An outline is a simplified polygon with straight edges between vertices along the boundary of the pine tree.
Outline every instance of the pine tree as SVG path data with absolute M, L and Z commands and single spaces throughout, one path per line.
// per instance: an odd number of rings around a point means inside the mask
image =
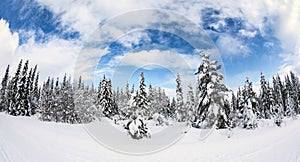
M 176 118 L 176 112 L 175 114 L 176 110 L 176 101 L 174 97 L 173 97 L 170 104 L 170 113 L 169 117 L 170 117 L 174 119 Z
M 127 102 L 129 101 L 131 97 L 131 93 L 129 89 L 129 84 L 130 83 L 126 82 L 125 89 L 125 94 Z
M 95 106 L 96 96 L 94 91 L 94 87 L 92 85 L 92 88 L 89 88 L 89 86 L 85 86 L 83 81 L 82 80 L 81 76 L 80 76 L 78 81 L 78 85 L 77 85 L 74 98 L 75 98 L 75 114 L 78 114 L 78 118 L 79 118 L 77 122 L 80 123 L 88 123 L 94 120 L 95 120 L 96 110 L 96 104 Z
M 149 118 L 152 118 L 153 114 L 157 113 L 157 105 L 158 107 L 157 103 L 158 105 L 156 98 L 157 95 L 155 90 L 150 83 L 149 87 L 149 91 L 148 89 L 149 95 L 148 94 L 149 107 L 148 105 L 149 109 Z
M 29 91 L 26 83 L 27 79 L 28 64 L 28 60 L 27 60 L 24 65 L 19 82 L 18 83 L 18 89 L 16 97 L 17 98 L 16 109 L 16 114 L 19 115 L 25 116 L 29 116 L 29 103 L 28 99 Z
M 176 117 L 177 121 L 181 122 L 186 121 L 187 113 L 186 109 L 184 107 L 183 97 L 183 93 L 181 79 L 179 73 L 177 73 L 176 78 L 176 101 L 177 99 L 176 106 Z
M 225 85 L 220 82 L 223 78 L 222 74 L 217 71 L 222 67 L 219 65 L 217 65 L 217 61 L 210 61 L 210 54 L 206 53 L 207 52 L 202 52 L 201 57 L 202 55 L 202 63 L 198 67 L 195 75 L 199 74 L 199 85 L 197 86 L 199 93 L 198 100 L 195 120 L 193 124 L 194 127 L 210 128 L 214 126 L 217 122 L 217 120 L 220 116 L 221 112 L 224 112 L 224 94 L 228 91 Z
M 271 117 L 271 105 L 270 96 L 271 96 L 269 87 L 267 81 L 266 82 L 265 77 L 263 73 L 261 73 L 260 86 L 261 84 L 260 101 L 260 116 L 261 118 L 270 119 Z
M 297 102 L 297 95 L 295 93 L 294 88 L 292 88 L 292 84 L 289 77 L 287 76 L 286 75 L 285 82 L 285 87 L 287 96 L 286 97 L 286 116 L 292 117 L 294 119 L 296 118 Z
M 273 81 L 272 98 L 274 100 L 270 100 L 272 101 L 274 106 L 272 108 L 272 115 L 274 119 L 274 123 L 278 126 L 280 126 L 282 122 L 282 119 L 284 115 L 284 110 L 283 106 L 282 95 L 280 89 L 280 84 L 279 80 L 274 77 L 273 76 Z
M 118 109 L 116 104 L 114 100 L 113 101 L 112 87 L 111 82 L 110 80 L 106 80 L 106 77 L 104 76 L 100 84 L 100 88 L 98 88 L 100 91 L 98 93 L 99 104 L 104 115 L 107 117 L 112 119 L 113 116 L 118 114 Z
M 19 111 L 16 111 L 17 107 L 17 103 L 19 99 L 17 97 L 18 89 L 18 85 L 20 77 L 20 73 L 22 65 L 22 61 L 24 60 L 20 60 L 18 67 L 14 76 L 10 81 L 8 84 L 7 91 L 7 99 L 8 103 L 7 112 L 8 114 L 16 116 L 19 115 Z
M 141 116 L 146 119 L 150 118 L 149 117 L 149 110 L 148 105 L 149 107 L 149 102 L 147 97 L 145 81 L 144 77 L 144 73 L 142 71 L 140 74 L 140 78 L 139 89 L 137 95 L 138 96 L 135 96 L 134 100 L 137 109 L 136 114 Z
M 299 114 L 299 99 L 300 89 L 299 91 L 300 86 L 298 77 L 291 71 L 290 74 L 291 83 L 291 87 L 294 87 L 291 90 L 290 94 L 292 99 L 294 103 L 294 110 L 296 114 Z
M 5 111 L 7 109 L 8 105 L 7 97 L 6 92 L 7 94 L 7 88 L 9 80 L 9 68 L 10 66 L 8 65 L 4 76 L 1 83 L 0 96 L 0 112 Z
M 188 88 L 187 97 L 186 101 L 187 115 L 187 119 L 189 123 L 192 123 L 195 119 L 194 120 L 195 108 L 195 102 L 193 90 L 191 83 L 190 85 L 189 83 Z
M 39 104 L 40 95 L 39 82 L 38 84 L 39 80 L 39 72 L 37 72 L 37 74 L 35 78 L 33 90 L 32 92 L 31 107 L 32 114 L 40 113 L 38 112 L 40 111 Z M 34 74 L 36 72 L 32 73 Z M 35 71 L 37 70 L 33 70 Z
M 245 84 L 243 90 L 242 89 L 242 94 L 243 98 L 241 102 L 243 109 L 243 118 L 242 122 L 243 124 L 243 128 L 252 129 L 257 127 L 257 123 L 256 121 L 257 117 L 259 114 L 257 106 L 258 106 L 258 102 L 256 96 L 256 95 L 252 88 L 252 82 L 249 81 L 249 78 L 246 78 Z
M 41 116 L 39 118 L 44 121 L 52 121 L 53 113 L 50 107 L 51 107 L 52 94 L 51 89 L 50 77 L 49 76 L 46 82 L 44 82 L 41 93 L 40 106 L 40 112 Z
M 280 96 L 282 103 L 284 116 L 288 115 L 287 114 L 287 102 L 286 104 L 287 100 L 287 93 L 286 88 L 282 82 L 280 77 L 277 73 L 277 75 L 276 79 L 278 83 L 278 87 L 280 91 Z

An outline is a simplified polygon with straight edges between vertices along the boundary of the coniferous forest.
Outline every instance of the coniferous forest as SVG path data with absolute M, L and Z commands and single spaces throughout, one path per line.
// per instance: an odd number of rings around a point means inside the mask
M 254 129 L 259 126 L 257 121 L 266 119 L 271 120 L 279 127 L 282 125 L 283 118 L 287 117 L 295 119 L 300 110 L 300 86 L 298 77 L 292 72 L 283 78 L 278 75 L 273 76 L 272 82 L 268 82 L 263 73 L 260 74 L 260 88 L 257 94 L 253 89 L 253 85 L 249 78 L 245 78 L 245 84 L 238 88 L 237 92 L 234 92 L 222 82 L 223 76 L 218 71 L 221 67 L 217 61 L 210 60 L 210 55 L 204 52 L 201 54 L 202 60 L 195 73 L 198 77 L 196 87 L 189 85 L 183 88 L 180 74 L 176 74 L 176 91 L 175 98 L 170 98 L 166 94 L 163 88 L 145 84 L 146 76 L 141 72 L 139 85 L 131 85 L 127 82 L 124 89 L 117 87 L 113 87 L 111 80 L 104 75 L 97 88 L 93 85 L 84 85 L 84 78 L 72 78 L 66 75 L 62 78 L 53 78 L 49 77 L 43 83 L 39 83 L 39 77 L 38 66 L 30 67 L 28 61 L 21 60 L 15 72 L 11 73 L 9 64 L 1 81 L 0 98 L 0 111 L 15 116 L 37 116 L 40 120 L 75 124 L 88 123 L 100 118 L 105 117 L 112 120 L 116 123 L 119 121 L 130 121 L 124 126 L 127 130 L 132 121 L 138 119 L 142 124 L 148 120 L 156 121 L 156 125 L 167 125 L 173 122 L 185 122 L 190 126 L 197 128 L 208 128 L 225 129 L 238 127 L 248 129 Z M 141 128 L 144 132 L 133 138 L 140 138 L 147 133 L 146 125 L 142 125 Z M 187 89 L 187 93 L 183 94 L 183 89 Z

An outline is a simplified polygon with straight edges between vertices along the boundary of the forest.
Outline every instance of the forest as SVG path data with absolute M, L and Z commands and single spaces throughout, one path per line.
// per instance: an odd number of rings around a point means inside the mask
M 49 121 L 76 124 L 88 123 L 104 117 L 114 121 L 117 125 L 120 121 L 128 121 L 128 124 L 124 126 L 126 130 L 132 121 L 138 119 L 143 123 L 150 120 L 156 121 L 156 125 L 168 125 L 174 122 L 184 122 L 189 126 L 201 129 L 209 128 L 222 129 L 229 129 L 237 127 L 248 129 L 254 129 L 258 127 L 257 121 L 263 119 L 271 120 L 280 128 L 283 118 L 288 117 L 295 119 L 300 109 L 300 86 L 298 77 L 292 72 L 283 79 L 278 74 L 273 76 L 271 84 L 268 82 L 263 73 L 260 74 L 260 88 L 257 94 L 253 89 L 253 85 L 249 78 L 246 78 L 244 86 L 239 87 L 236 93 L 222 82 L 223 76 L 218 70 L 221 68 L 217 61 L 210 60 L 210 53 L 203 52 L 201 55 L 202 60 L 195 73 L 198 78 L 195 88 L 191 84 L 186 87 L 182 87 L 182 83 L 180 74 L 176 73 L 176 97 L 171 98 L 167 96 L 163 88 L 150 85 L 145 85 L 146 76 L 141 71 L 139 85 L 131 85 L 127 82 L 124 89 L 119 87 L 113 88 L 112 81 L 104 75 L 98 86 L 84 84 L 84 79 L 80 77 L 74 80 L 66 74 L 62 79 L 50 77 L 41 84 L 39 82 L 39 77 L 38 66 L 30 67 L 28 59 L 24 64 L 21 59 L 14 75 L 10 74 L 10 68 L 9 64 L 2 79 L 0 93 L 0 111 L 15 116 L 32 116 L 36 115 L 41 121 Z M 187 94 L 183 94 L 183 88 L 187 89 Z

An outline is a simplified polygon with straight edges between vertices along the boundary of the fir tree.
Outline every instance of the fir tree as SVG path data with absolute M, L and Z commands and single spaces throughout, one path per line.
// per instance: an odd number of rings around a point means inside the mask
M 296 118 L 297 102 L 297 95 L 295 93 L 294 88 L 292 88 L 292 84 L 288 76 L 286 76 L 285 81 L 286 96 L 286 116 L 292 117 L 294 119 Z
M 291 71 L 290 74 L 291 87 L 294 87 L 291 90 L 290 95 L 294 103 L 294 110 L 296 114 L 299 114 L 299 96 L 300 92 L 299 87 L 300 89 L 299 85 L 300 86 L 298 77 Z
M 241 104 L 243 108 L 243 121 L 242 119 L 243 128 L 252 129 L 257 127 L 257 123 L 256 121 L 257 117 L 259 114 L 257 106 L 258 106 L 258 102 L 256 96 L 256 95 L 252 88 L 252 81 L 251 83 L 247 77 L 245 83 L 243 90 L 242 91 L 243 100 L 242 98 Z
M 265 77 L 262 72 L 261 74 L 260 85 L 261 85 L 260 92 L 261 90 L 260 95 L 260 116 L 261 118 L 270 119 L 271 117 L 271 105 L 270 96 L 271 96 L 269 87 L 267 81 L 266 82 Z
M 177 73 L 176 78 L 176 102 L 177 100 L 176 105 L 176 117 L 177 121 L 181 122 L 186 121 L 187 112 L 185 108 L 184 109 L 183 94 L 181 79 L 179 73 Z
M 139 89 L 137 95 L 136 97 L 135 95 L 134 101 L 136 105 L 137 111 L 136 110 L 137 115 L 139 115 L 146 119 L 150 118 L 149 117 L 149 110 L 148 105 L 149 107 L 149 102 L 147 97 L 145 81 L 144 77 L 144 73 L 142 71 L 140 74 L 140 80 Z
M 272 108 L 272 115 L 274 119 L 274 123 L 279 126 L 281 125 L 283 116 L 284 116 L 284 110 L 283 105 L 282 96 L 280 88 L 280 84 L 279 80 L 278 80 L 274 77 L 273 76 L 273 81 L 272 98 L 273 104 L 274 106 Z
M 18 97 L 18 85 L 20 77 L 21 68 L 22 66 L 22 61 L 24 60 L 20 60 L 18 67 L 14 76 L 10 81 L 8 84 L 7 93 L 7 99 L 8 103 L 7 112 L 8 114 L 16 116 L 19 115 L 20 112 L 16 110 L 17 108 L 17 104 L 20 99 Z
M 170 104 L 170 113 L 169 117 L 173 118 L 174 120 L 176 118 L 175 114 L 176 110 L 176 101 L 174 97 L 173 97 Z
M 186 101 L 187 115 L 187 119 L 189 123 L 192 123 L 195 119 L 194 120 L 195 108 L 195 101 L 193 91 L 193 89 L 190 83 L 188 86 L 187 98 Z
M 198 100 L 195 120 L 193 124 L 194 127 L 211 128 L 216 124 L 217 120 L 222 112 L 224 112 L 224 94 L 228 91 L 225 85 L 220 82 L 223 78 L 222 74 L 217 71 L 222 67 L 219 65 L 217 65 L 217 61 L 210 61 L 210 54 L 206 53 L 207 52 L 202 52 L 201 57 L 202 55 L 202 63 L 198 67 L 195 75 L 199 74 L 199 85 L 197 86 L 199 93 Z
M 158 107 L 157 103 L 158 105 L 156 98 L 157 95 L 155 90 L 150 83 L 149 88 L 148 92 L 149 92 L 148 98 L 149 104 L 149 117 L 152 118 L 152 115 L 157 112 L 157 105 Z
M 51 83 L 50 78 L 49 76 L 46 82 L 44 82 L 41 93 L 40 106 L 40 111 L 41 115 L 40 116 L 40 120 L 47 121 L 52 121 L 53 115 L 53 113 L 51 109 L 52 94 L 50 86 Z
M 9 66 L 10 68 L 9 64 L 6 69 L 6 71 L 1 83 L 0 98 L 0 112 L 4 111 L 6 110 L 8 106 L 7 95 L 6 96 L 8 82 L 9 80 Z
M 118 114 L 118 111 L 117 106 L 114 100 L 113 101 L 112 87 L 111 82 L 110 80 L 106 80 L 105 76 L 104 76 L 100 84 L 101 87 L 99 88 L 100 92 L 98 92 L 98 98 L 100 103 L 101 109 L 104 115 L 109 118 L 112 118 L 113 116 Z

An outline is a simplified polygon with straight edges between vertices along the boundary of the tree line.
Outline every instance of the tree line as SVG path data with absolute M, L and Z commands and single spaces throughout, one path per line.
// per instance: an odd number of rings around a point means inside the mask
M 130 87 L 128 81 L 123 89 L 118 87 L 113 89 L 112 82 L 104 75 L 97 88 L 93 85 L 85 85 L 84 80 L 80 77 L 75 81 L 65 75 L 61 81 L 59 78 L 54 79 L 50 77 L 40 85 L 39 82 L 39 73 L 36 64 L 33 68 L 29 68 L 28 59 L 23 65 L 23 60 L 20 61 L 17 69 L 13 76 L 9 75 L 10 66 L 8 65 L 4 76 L 1 83 L 0 96 L 0 110 L 15 116 L 30 116 L 37 115 L 40 120 L 70 123 L 87 123 L 104 116 L 115 121 L 133 119 L 131 118 L 139 116 L 146 120 L 155 120 L 158 125 L 168 124 L 169 121 L 186 122 L 191 126 L 198 128 L 209 128 L 214 127 L 218 129 L 240 127 L 248 129 L 255 129 L 258 125 L 258 120 L 263 119 L 273 120 L 276 125 L 280 126 L 284 117 L 290 117 L 295 118 L 300 112 L 300 86 L 298 77 L 292 72 L 282 80 L 279 75 L 273 76 L 273 82 L 269 83 L 261 72 L 260 87 L 258 95 L 253 89 L 252 83 L 247 77 L 243 87 L 238 88 L 236 94 L 222 82 L 223 76 L 218 71 L 221 67 L 217 61 L 210 61 L 210 53 L 202 52 L 202 61 L 194 74 L 198 76 L 196 87 L 189 85 L 187 87 L 187 93 L 183 95 L 183 89 L 180 74 L 176 74 L 176 97 L 171 98 L 167 96 L 163 88 L 160 87 L 146 86 L 144 72 L 140 73 L 140 82 L 136 89 L 134 84 Z

